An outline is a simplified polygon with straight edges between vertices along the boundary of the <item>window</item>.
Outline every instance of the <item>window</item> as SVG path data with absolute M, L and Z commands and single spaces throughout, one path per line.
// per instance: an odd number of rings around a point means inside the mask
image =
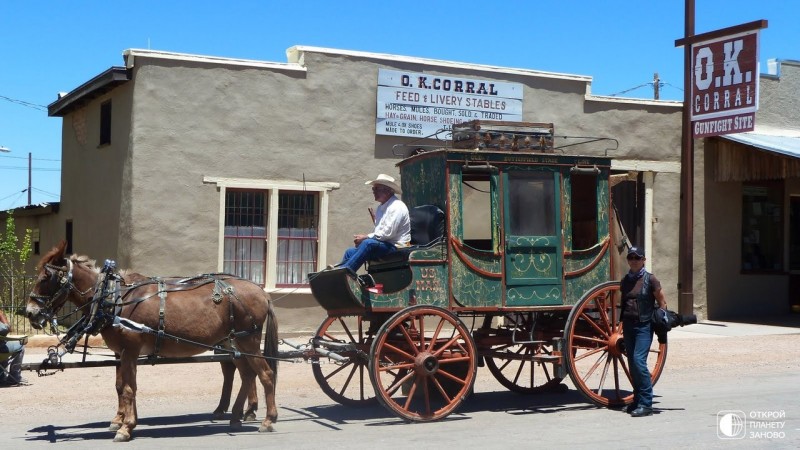
M 591 247 L 597 243 L 597 176 L 593 174 L 572 173 L 570 176 L 571 184 L 571 213 L 572 235 L 572 248 L 576 250 L 587 249 Z
M 263 286 L 266 266 L 266 247 L 267 237 L 266 228 L 267 218 L 266 205 L 267 197 L 264 192 L 254 191 L 229 191 L 226 193 L 225 210 L 224 258 L 223 271 L 248 279 Z
M 65 251 L 68 256 L 73 253 L 73 220 L 67 220 L 65 230 L 65 238 L 67 245 Z
M 220 270 L 252 280 L 268 289 L 289 288 L 308 287 L 308 274 L 320 270 L 320 260 L 325 261 L 328 200 L 330 190 L 338 188 L 338 183 L 254 180 L 205 177 L 204 182 L 216 184 L 220 188 L 221 196 Z
M 317 250 L 318 229 L 317 225 L 319 220 L 318 195 L 314 193 L 294 192 L 280 192 L 279 196 L 278 221 L 278 245 L 276 283 L 276 287 L 287 287 L 307 284 L 308 273 L 316 271 L 318 255 Z
M 480 250 L 492 250 L 492 211 L 490 177 L 486 174 L 464 174 L 462 180 L 462 228 L 463 232 L 462 239 L 465 244 L 472 248 Z
M 779 271 L 783 269 L 783 181 L 773 182 L 751 182 L 743 184 L 742 211 L 742 261 L 741 266 L 743 271 Z
M 111 117 L 112 105 L 110 100 L 102 103 L 100 110 L 100 139 L 99 144 L 100 146 L 107 145 L 111 144 Z
M 555 236 L 555 209 L 554 178 L 552 172 L 511 172 L 509 176 L 508 196 L 509 200 L 509 217 L 505 219 L 511 221 L 507 228 L 512 236 Z
M 316 270 L 318 257 L 318 193 L 278 192 L 277 229 L 277 238 L 270 239 L 267 226 L 269 222 L 268 191 L 230 190 L 226 194 L 225 210 L 224 271 L 248 279 L 263 286 L 266 278 L 273 278 L 276 287 L 289 287 L 307 285 L 307 274 Z M 274 273 L 267 274 L 268 244 L 273 241 L 277 247 L 277 255 Z

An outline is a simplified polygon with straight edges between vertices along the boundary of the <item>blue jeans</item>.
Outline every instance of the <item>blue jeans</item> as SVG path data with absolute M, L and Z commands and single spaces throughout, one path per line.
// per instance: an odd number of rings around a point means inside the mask
M 651 375 L 647 366 L 647 359 L 653 339 L 653 331 L 650 321 L 644 322 L 627 319 L 623 321 L 623 334 L 628 363 L 632 378 L 634 393 L 634 400 L 633 404 L 641 407 L 652 408 L 653 393 Z
M 367 238 L 356 247 L 351 247 L 346 250 L 339 265 L 346 267 L 355 272 L 367 261 L 372 259 L 376 259 L 396 251 L 396 247 L 394 244 L 378 240 L 371 238 Z

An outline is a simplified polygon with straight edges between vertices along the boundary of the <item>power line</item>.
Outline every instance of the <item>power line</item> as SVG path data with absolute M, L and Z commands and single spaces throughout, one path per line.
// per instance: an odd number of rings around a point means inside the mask
M 29 157 L 21 156 L 1 155 L 0 156 L 0 157 L 5 158 L 19 159 L 23 159 L 27 160 L 28 158 Z M 41 161 L 48 161 L 59 162 L 62 160 L 58 159 L 37 158 L 31 158 L 32 160 Z
M 43 111 L 47 111 L 47 107 L 43 105 L 40 105 L 12 98 L 6 96 L 0 95 L 0 99 L 31 108 Z

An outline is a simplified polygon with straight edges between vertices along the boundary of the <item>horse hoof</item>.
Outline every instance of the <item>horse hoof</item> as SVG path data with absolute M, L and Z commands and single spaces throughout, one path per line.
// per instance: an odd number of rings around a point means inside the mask
M 118 432 L 117 432 L 114 439 L 113 438 L 113 442 L 126 442 L 130 441 L 130 435 L 124 433 Z
M 256 414 L 252 412 L 248 413 L 244 416 L 243 421 L 255 421 L 256 419 Z
M 259 428 L 259 430 L 257 430 L 261 433 L 268 432 L 274 432 L 275 430 L 272 424 L 266 425 L 266 426 L 262 424 Z
M 214 411 L 212 414 L 212 418 L 216 420 L 219 420 L 224 418 L 225 413 L 222 411 Z
M 108 429 L 110 431 L 114 432 L 118 431 L 121 427 L 121 424 L 115 423 L 111 423 Z
M 241 421 L 237 421 L 231 420 L 230 423 L 230 428 L 234 429 L 238 429 L 237 430 L 242 428 L 242 423 Z

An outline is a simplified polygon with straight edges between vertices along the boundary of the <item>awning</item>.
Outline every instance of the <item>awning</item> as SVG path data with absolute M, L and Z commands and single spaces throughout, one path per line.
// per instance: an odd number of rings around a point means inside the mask
M 765 127 L 760 127 L 756 126 L 756 130 L 752 132 L 724 135 L 719 137 L 727 140 L 751 146 L 768 151 L 791 157 L 800 158 L 800 130 L 795 130 Z

